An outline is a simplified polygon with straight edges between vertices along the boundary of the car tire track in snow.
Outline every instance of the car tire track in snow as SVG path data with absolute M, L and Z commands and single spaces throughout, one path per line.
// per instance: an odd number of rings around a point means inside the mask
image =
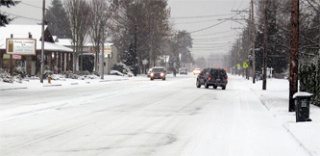
M 34 96 L 37 92 L 41 98 L 35 100 L 38 111 L 30 112 L 19 117 L 6 120 L 1 122 L 0 155 L 64 156 L 75 155 L 87 156 L 92 155 L 102 156 L 109 155 L 125 156 L 130 155 L 148 156 L 152 155 L 157 156 L 199 155 L 203 156 L 220 155 L 308 155 L 302 147 L 295 141 L 275 118 L 262 104 L 242 79 L 230 76 L 227 90 L 196 88 L 195 83 L 195 77 L 186 76 L 182 78 L 168 77 L 168 81 L 151 81 L 147 78 L 110 83 L 93 84 L 69 88 L 62 87 L 48 90 L 36 91 L 32 90 L 23 97 L 16 97 L 21 102 L 16 102 L 13 106 L 1 108 L 9 114 L 16 114 L 24 111 L 19 111 L 19 107 L 24 106 L 22 99 Z M 4 101 L 10 101 L 10 97 L 4 97 Z M 25 107 L 31 109 L 33 105 L 25 105 Z M 40 106 L 49 109 L 41 111 Z M 51 101 L 45 104 L 47 100 Z

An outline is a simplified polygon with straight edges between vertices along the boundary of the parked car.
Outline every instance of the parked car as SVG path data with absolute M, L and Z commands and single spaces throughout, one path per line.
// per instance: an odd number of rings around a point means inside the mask
M 179 71 L 180 74 L 184 74 L 187 75 L 188 73 L 187 68 L 180 68 Z
M 150 78 L 150 80 L 159 79 L 166 80 L 166 72 L 164 68 L 165 67 L 153 67 L 151 71 L 149 76 Z
M 200 74 L 201 70 L 200 68 L 196 68 L 193 70 L 193 74 L 196 75 Z
M 225 90 L 228 82 L 228 77 L 226 72 L 224 69 L 216 68 L 205 68 L 207 69 L 203 69 L 197 77 L 196 83 L 196 87 L 199 88 L 200 88 L 202 84 L 203 86 L 204 84 L 205 88 L 209 88 L 209 86 L 213 86 L 214 89 L 218 88 L 216 87 L 220 87 L 224 90 Z

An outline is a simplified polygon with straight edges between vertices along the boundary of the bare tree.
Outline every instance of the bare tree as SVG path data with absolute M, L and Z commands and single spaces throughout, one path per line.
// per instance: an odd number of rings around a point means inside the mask
M 82 49 L 83 44 L 86 33 L 87 33 L 88 27 L 89 16 L 88 15 L 89 9 L 88 5 L 85 0 L 66 0 L 65 3 L 65 8 L 70 25 L 71 29 L 72 36 L 73 54 L 73 72 L 76 72 L 77 68 L 78 56 L 79 53 Z
M 107 21 L 109 18 L 111 14 L 109 6 L 106 0 L 95 0 L 90 2 L 90 9 L 91 7 L 90 15 L 92 19 L 92 20 L 90 24 L 90 28 L 89 32 L 90 34 L 91 40 L 94 46 L 95 55 L 95 59 L 94 63 L 95 71 L 98 71 L 98 63 L 100 47 L 102 39 L 101 31 L 102 33 L 106 33 L 102 30 L 106 30 L 102 27 L 106 27 L 107 23 Z
M 155 65 L 156 61 L 160 55 L 164 54 L 164 51 L 162 47 L 164 43 L 166 38 L 169 34 L 168 20 L 169 16 L 169 12 L 167 6 L 167 0 L 134 0 L 130 1 L 126 0 L 120 0 L 116 2 L 117 10 L 113 17 L 112 28 L 114 32 L 112 36 L 115 44 L 120 51 L 121 59 L 127 59 L 123 56 L 135 56 L 124 54 L 131 51 L 137 54 L 137 60 L 139 65 L 142 66 L 142 60 L 146 59 L 149 60 L 149 64 Z M 135 50 L 128 50 L 132 48 Z

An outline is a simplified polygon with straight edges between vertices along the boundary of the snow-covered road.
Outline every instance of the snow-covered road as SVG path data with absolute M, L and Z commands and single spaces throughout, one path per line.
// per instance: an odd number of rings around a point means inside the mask
M 0 155 L 5 156 L 17 155 L 30 156 L 68 156 L 72 155 L 83 156 L 104 156 L 108 155 L 121 156 L 126 156 L 130 155 L 143 156 L 155 155 L 160 156 L 196 156 L 229 155 L 310 155 L 300 144 L 261 102 L 256 94 L 246 84 L 241 77 L 230 76 L 227 90 L 195 88 L 195 76 L 179 76 L 177 77 L 168 77 L 166 81 L 159 80 L 151 81 L 146 78 L 142 78 L 130 80 L 104 82 L 68 87 L 63 87 L 1 91 L 0 128 Z

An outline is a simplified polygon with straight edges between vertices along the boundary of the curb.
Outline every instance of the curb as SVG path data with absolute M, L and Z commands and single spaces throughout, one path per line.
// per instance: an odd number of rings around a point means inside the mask
M 101 80 L 98 82 L 104 82 L 117 81 L 124 81 L 129 79 L 115 79 L 113 80 Z
M 4 91 L 13 90 L 26 89 L 28 88 L 26 87 L 17 87 L 15 88 L 10 88 L 0 89 L 0 91 Z
M 46 85 L 43 85 L 43 87 L 51 87 L 62 86 L 62 84 L 50 84 Z

